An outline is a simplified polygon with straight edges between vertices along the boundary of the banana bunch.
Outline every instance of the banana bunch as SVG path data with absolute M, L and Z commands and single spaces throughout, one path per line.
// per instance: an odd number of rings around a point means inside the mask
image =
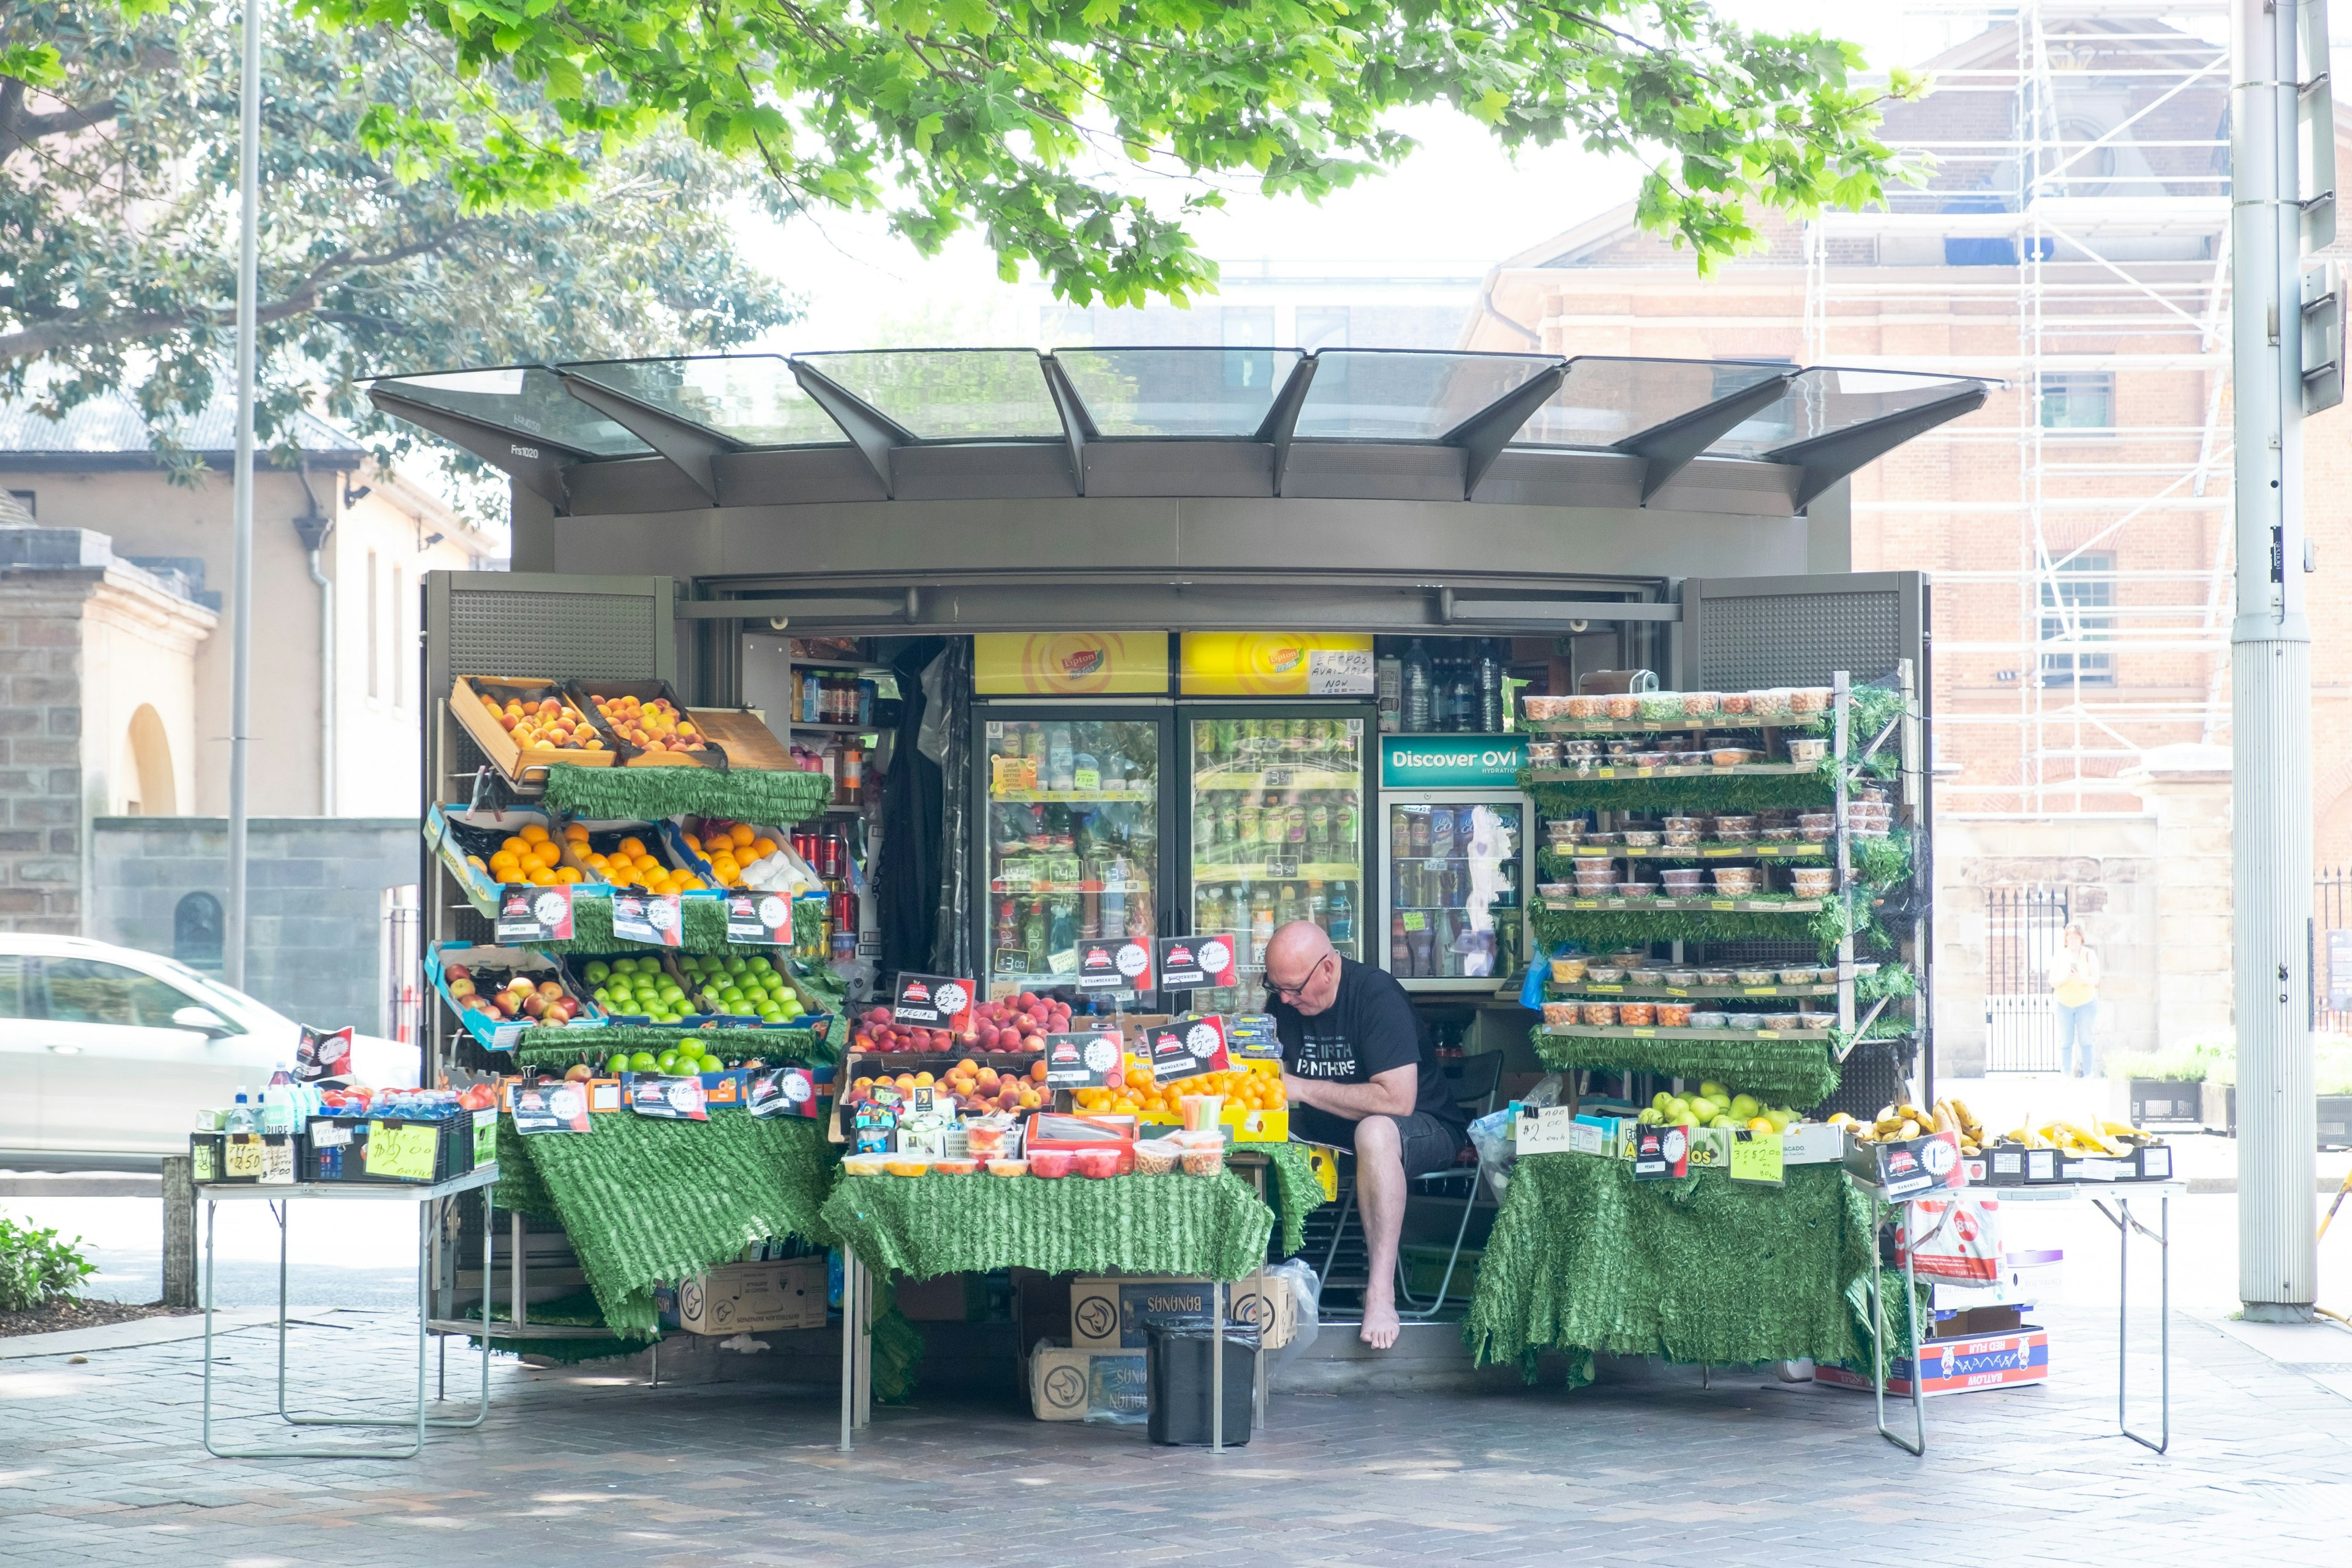
M 1864 1122 L 1842 1112 L 1828 1118 L 1830 1124 L 1853 1127 L 1857 1141 L 1865 1143 L 1902 1142 L 1947 1131 L 1956 1135 L 1963 1154 L 1976 1155 L 1986 1140 L 1983 1130 L 1963 1102 L 1948 1098 L 1938 1100 L 1931 1110 L 1903 1101 L 1885 1107 L 1874 1121 Z
M 2031 1149 L 2048 1149 L 2080 1154 L 2124 1158 L 2133 1147 L 2157 1142 L 2155 1137 L 2127 1123 L 2095 1119 L 2087 1124 L 2055 1118 L 2041 1121 L 2029 1113 L 2021 1125 L 2004 1135 L 2004 1141 Z

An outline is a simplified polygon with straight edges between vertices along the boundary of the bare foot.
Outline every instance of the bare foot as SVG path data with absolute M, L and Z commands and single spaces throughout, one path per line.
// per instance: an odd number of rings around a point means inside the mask
M 1401 1320 L 1391 1304 L 1368 1304 L 1364 1310 L 1360 1333 L 1360 1340 L 1370 1347 L 1378 1350 L 1385 1350 L 1391 1347 L 1401 1333 Z

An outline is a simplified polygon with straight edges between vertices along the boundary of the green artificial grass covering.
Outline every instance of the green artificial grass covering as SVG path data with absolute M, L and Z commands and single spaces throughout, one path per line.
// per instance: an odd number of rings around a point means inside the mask
M 1465 1331 L 1477 1365 L 1517 1363 L 1532 1382 L 1538 1355 L 1547 1350 L 1570 1352 L 1572 1384 L 1589 1382 L 1592 1354 L 1654 1355 L 1683 1363 L 1743 1364 L 1801 1357 L 1844 1365 L 1863 1352 L 1848 1293 L 1874 1261 L 1867 1204 L 1836 1164 L 1790 1167 L 1781 1188 L 1731 1183 L 1724 1173 L 1707 1171 L 1671 1183 L 1636 1183 L 1625 1161 L 1561 1152 L 1518 1159 L 1479 1268 Z
M 500 1202 L 506 1191 L 505 1150 L 517 1144 L 555 1209 L 607 1323 L 619 1336 L 646 1340 L 656 1333 L 652 1289 L 657 1283 L 686 1279 L 737 1259 L 747 1242 L 791 1235 L 830 1244 L 820 1213 L 837 1170 L 837 1152 L 816 1119 L 758 1119 L 740 1110 L 720 1109 L 705 1122 L 659 1121 L 625 1111 L 593 1115 L 588 1134 L 557 1133 L 507 1139 L 511 1120 L 502 1119 Z
M 597 819 L 656 819 L 690 814 L 730 818 L 758 825 L 787 827 L 819 814 L 833 800 L 834 782 L 822 773 L 732 768 L 723 771 L 685 765 L 590 768 L 561 765 L 549 768 L 544 804 L 572 816 Z
M 1566 816 L 1594 809 L 1654 811 L 1686 808 L 1708 814 L 1785 807 L 1828 808 L 1834 799 L 1834 779 L 1826 760 L 1820 769 L 1790 773 L 1759 774 L 1722 773 L 1718 776 L 1592 777 L 1566 782 L 1533 780 L 1533 770 L 1522 770 L 1517 782 L 1531 795 L 1542 816 Z
M 492 1192 L 495 1208 L 540 1219 L 561 1219 L 553 1200 L 541 1179 L 530 1155 L 530 1142 L 516 1131 L 510 1116 L 501 1115 L 497 1127 L 497 1155 L 500 1176 Z
M 1841 1078 L 1827 1040 L 1764 1039 L 1741 1031 L 1723 1030 L 1721 1039 L 1601 1037 L 1547 1034 L 1539 1029 L 1530 1033 L 1536 1052 L 1545 1068 L 1555 1070 L 1600 1068 L 1661 1073 L 1696 1082 L 1712 1079 L 1769 1103 L 1806 1110 L 1821 1103 L 1837 1089 Z
M 971 1176 L 843 1177 L 825 1204 L 820 1222 L 826 1234 L 853 1247 L 863 1263 L 917 1278 L 1020 1266 L 1052 1273 L 1100 1274 L 1118 1271 L 1236 1279 L 1263 1265 L 1275 1215 L 1238 1176 L 1133 1175 L 1103 1179 L 1001 1177 L 982 1173 Z
M 561 1043 L 519 1045 L 511 1058 L 518 1066 L 560 1071 L 583 1060 L 600 1070 L 613 1054 L 647 1050 L 657 1054 L 687 1038 L 728 1061 L 758 1058 L 770 1066 L 829 1061 L 832 1054 L 818 1034 L 806 1029 L 689 1028 L 682 1026 L 617 1026 L 591 1030 L 551 1032 Z M 525 1032 L 526 1043 L 539 1031 Z
M 662 945 L 616 937 L 614 933 L 610 898 L 581 896 L 573 898 L 573 937 L 568 940 L 535 942 L 530 947 L 550 953 L 576 952 L 600 954 L 628 951 L 658 952 Z M 699 953 L 725 953 L 735 950 L 727 939 L 725 900 L 688 896 L 681 900 L 683 921 L 678 950 Z
M 1271 1198 L 1277 1216 L 1281 1257 L 1297 1255 L 1303 1243 L 1304 1223 L 1308 1213 L 1325 1202 L 1320 1184 L 1312 1172 L 1308 1152 L 1304 1144 L 1287 1142 L 1238 1146 L 1265 1155 L 1270 1160 Z

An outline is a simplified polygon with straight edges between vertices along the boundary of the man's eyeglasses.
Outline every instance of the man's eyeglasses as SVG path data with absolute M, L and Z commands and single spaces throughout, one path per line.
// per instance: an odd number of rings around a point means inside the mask
M 1296 985 L 1286 985 L 1273 983 L 1269 974 L 1267 983 L 1273 994 L 1286 1003 L 1295 1003 L 1313 983 L 1323 967 L 1336 953 L 1327 953 L 1314 964 Z

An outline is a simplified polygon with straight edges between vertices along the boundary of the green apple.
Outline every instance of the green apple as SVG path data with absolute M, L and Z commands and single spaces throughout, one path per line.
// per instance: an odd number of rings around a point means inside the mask
M 1687 1101 L 1687 1110 L 1704 1124 L 1710 1121 L 1724 1111 L 1721 1103 L 1711 1097 L 1703 1095 Z
M 1727 1113 L 1742 1124 L 1753 1120 L 1762 1112 L 1763 1108 L 1752 1096 L 1743 1093 L 1735 1096 L 1731 1100 Z
M 1728 1115 L 1717 1115 L 1705 1125 L 1714 1129 L 1736 1129 L 1739 1124 Z
M 1652 1108 L 1661 1112 L 1666 1110 L 1675 1098 L 1669 1090 L 1659 1090 L 1653 1098 Z

